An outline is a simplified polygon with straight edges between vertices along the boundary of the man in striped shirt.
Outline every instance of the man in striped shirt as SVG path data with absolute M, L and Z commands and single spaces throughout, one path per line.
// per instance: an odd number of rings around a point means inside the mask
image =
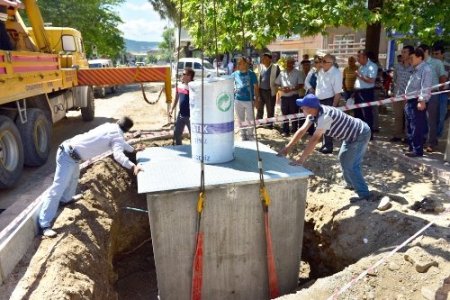
M 370 193 L 367 185 L 362 174 L 361 164 L 371 136 L 371 131 L 369 126 L 363 121 L 346 114 L 339 109 L 331 106 L 321 105 L 319 100 L 314 94 L 309 94 L 302 99 L 297 99 L 297 105 L 300 106 L 306 116 L 305 124 L 297 131 L 291 140 L 283 149 L 279 151 L 278 155 L 287 155 L 298 141 L 302 139 L 305 134 L 311 126 L 316 126 L 315 132 L 309 141 L 299 159 L 291 163 L 294 165 L 303 165 L 308 157 L 314 150 L 316 145 L 321 139 L 324 134 L 338 140 L 343 141 L 339 154 L 339 158 L 343 172 L 343 176 L 348 189 L 354 189 L 358 196 L 350 199 L 351 202 L 362 200 L 366 200 L 371 201 L 373 197 Z

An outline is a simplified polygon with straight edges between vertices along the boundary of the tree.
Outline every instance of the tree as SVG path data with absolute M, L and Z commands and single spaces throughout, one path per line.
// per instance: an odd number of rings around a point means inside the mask
M 121 52 L 124 48 L 124 43 L 121 32 L 116 28 L 122 21 L 113 8 L 125 0 L 85 0 L 81 1 L 65 0 L 40 0 L 38 3 L 40 7 L 43 18 L 46 22 L 51 22 L 53 26 L 70 27 L 77 29 L 82 33 L 87 54 L 91 56 L 94 44 L 97 50 L 100 55 L 115 58 L 119 57 Z
M 175 50 L 175 43 L 174 32 L 176 30 L 172 27 L 168 27 L 166 26 L 162 34 L 163 40 L 159 45 L 160 53 L 160 57 L 161 59 L 166 61 L 170 61 L 172 57 Z
M 274 40 L 280 35 L 289 36 L 295 34 L 306 36 L 325 32 L 330 27 L 347 26 L 353 28 L 363 28 L 368 25 L 381 24 L 388 30 L 393 30 L 405 34 L 405 38 L 414 37 L 426 42 L 431 42 L 438 39 L 450 40 L 450 18 L 446 17 L 450 14 L 450 7 L 447 0 L 431 0 L 426 3 L 421 0 L 320 0 L 239 0 L 235 1 L 217 0 L 210 1 L 198 0 L 183 0 L 183 27 L 187 28 L 196 45 L 203 46 L 205 51 L 211 53 L 214 49 L 214 41 L 217 37 L 220 52 L 240 50 L 249 45 L 261 48 Z M 444 30 L 442 36 L 436 36 L 436 27 Z M 378 37 L 371 36 L 371 32 L 378 32 L 369 30 L 368 43 Z M 161 1 L 168 2 L 173 5 L 175 1 Z M 215 32 L 215 24 L 220 24 Z
M 176 23 L 178 22 L 179 18 L 178 10 L 175 1 L 167 0 L 149 0 L 150 3 L 153 7 L 156 12 L 158 12 L 162 19 L 168 19 Z

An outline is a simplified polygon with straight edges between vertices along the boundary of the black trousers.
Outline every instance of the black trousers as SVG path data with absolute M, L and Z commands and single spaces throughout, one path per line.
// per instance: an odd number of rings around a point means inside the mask
M 369 88 L 367 89 L 363 89 L 355 90 L 354 94 L 355 104 L 358 104 L 371 102 L 375 100 L 374 88 Z M 362 120 L 368 124 L 371 130 L 372 133 L 373 131 L 373 109 L 370 105 L 369 107 L 360 108 L 354 110 L 354 117 L 358 118 Z
M 299 97 L 298 93 L 293 95 L 285 97 L 286 96 L 281 96 L 281 110 L 283 115 L 294 114 L 299 112 L 299 108 L 296 103 L 296 101 Z M 298 120 L 291 121 L 292 127 L 290 132 L 289 127 L 289 122 L 287 119 L 283 124 L 283 132 L 287 134 L 294 133 L 297 131 L 299 122 L 298 121 Z

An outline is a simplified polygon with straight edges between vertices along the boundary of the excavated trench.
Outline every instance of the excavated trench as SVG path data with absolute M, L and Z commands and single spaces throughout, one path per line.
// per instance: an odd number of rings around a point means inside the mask
M 29 269 L 17 286 L 13 299 L 27 297 L 38 299 L 70 297 L 96 299 L 157 299 L 157 280 L 147 213 L 128 209 L 133 208 L 147 210 L 145 195 L 136 194 L 137 186 L 135 175 L 118 166 L 110 157 L 96 163 L 83 172 L 79 186 L 84 195 L 82 200 L 62 211 L 54 227 L 60 234 L 58 240 L 43 240 L 31 262 Z M 399 238 L 397 232 L 402 232 L 407 235 L 414 232 L 419 221 L 405 216 L 400 218 L 398 210 L 381 214 L 374 214 L 376 203 L 363 203 L 338 209 L 335 203 L 348 196 L 347 191 L 334 185 L 340 175 L 330 175 L 330 168 L 323 167 L 331 158 L 320 156 L 311 160 L 310 167 L 316 175 L 310 178 L 308 188 L 308 201 L 306 210 L 302 254 L 302 264 L 299 274 L 299 288 L 304 288 L 313 283 L 315 279 L 331 275 L 384 247 L 388 247 L 398 244 Z M 405 181 L 423 180 L 423 174 L 386 161 L 385 158 L 373 155 L 364 168 L 379 164 L 392 165 Z M 170 145 L 170 141 L 149 142 L 146 146 L 161 146 Z M 386 185 L 385 174 L 379 174 L 382 182 Z M 404 204 L 402 197 L 394 201 Z

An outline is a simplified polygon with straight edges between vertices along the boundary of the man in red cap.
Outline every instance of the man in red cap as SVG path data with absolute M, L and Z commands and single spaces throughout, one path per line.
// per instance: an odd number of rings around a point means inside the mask
M 362 171 L 361 164 L 371 136 L 371 131 L 368 125 L 363 121 L 346 114 L 340 109 L 331 106 L 321 105 L 318 98 L 314 94 L 309 94 L 301 99 L 297 99 L 296 104 L 300 106 L 306 116 L 305 124 L 297 131 L 289 143 L 284 148 L 279 151 L 278 155 L 286 155 L 291 151 L 293 146 L 306 134 L 311 126 L 316 126 L 314 134 L 310 139 L 299 159 L 291 163 L 294 165 L 303 165 L 308 157 L 314 150 L 316 145 L 322 138 L 324 134 L 335 139 L 343 141 L 339 154 L 339 158 L 343 172 L 343 176 L 348 189 L 354 189 L 358 196 L 350 199 L 351 203 L 361 200 L 373 200 L 363 176 Z

